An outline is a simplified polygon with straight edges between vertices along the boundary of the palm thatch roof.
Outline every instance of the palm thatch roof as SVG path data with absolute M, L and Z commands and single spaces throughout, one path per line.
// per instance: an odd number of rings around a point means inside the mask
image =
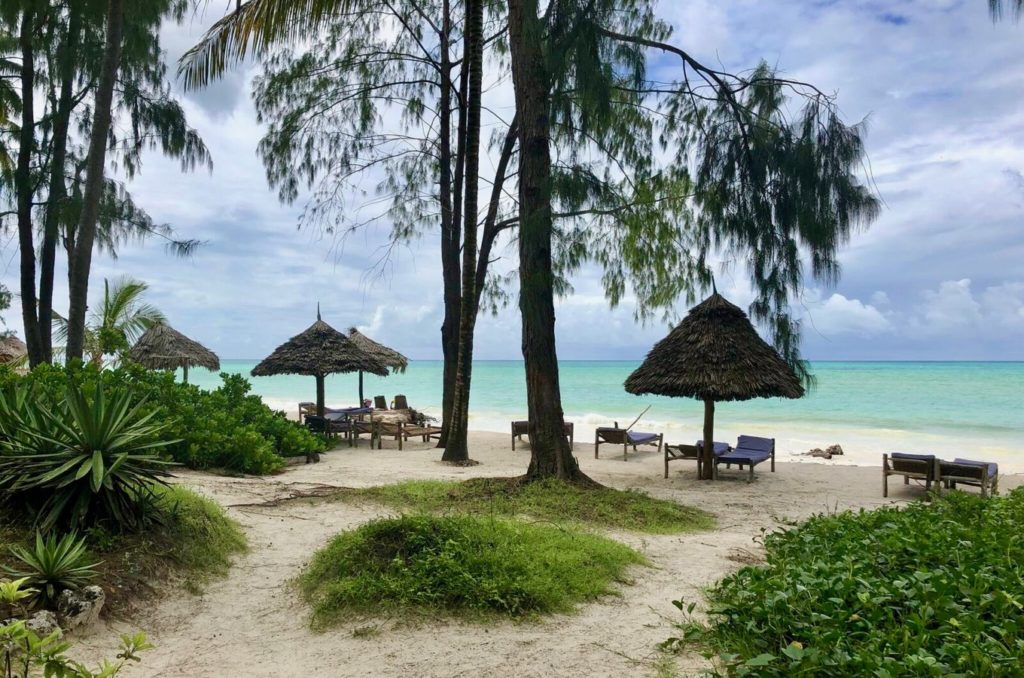
M 150 369 L 167 370 L 199 366 L 214 371 L 220 370 L 220 362 L 218 356 L 201 344 L 189 338 L 165 324 L 161 323 L 152 326 L 142 335 L 130 351 L 131 360 Z
M 625 383 L 625 390 L 635 394 L 653 394 L 716 401 L 733 401 L 764 397 L 798 398 L 804 395 L 804 388 L 798 376 L 773 347 L 760 337 L 743 311 L 716 292 L 692 309 L 682 322 L 652 348 L 641 366 L 630 375 Z
M 18 360 L 27 354 L 27 348 L 26 344 L 14 335 L 0 336 L 0 363 L 6 363 Z
M 374 357 L 394 372 L 404 372 L 408 365 L 408 359 L 400 353 L 369 338 L 354 327 L 350 327 L 348 331 L 348 337 L 366 353 Z
M 318 315 L 317 321 L 304 331 L 293 337 L 277 348 L 251 371 L 252 376 L 269 376 L 277 374 L 296 374 L 317 376 L 321 377 L 328 374 L 363 371 L 387 377 L 388 368 L 376 357 L 366 352 L 352 340 L 323 321 Z

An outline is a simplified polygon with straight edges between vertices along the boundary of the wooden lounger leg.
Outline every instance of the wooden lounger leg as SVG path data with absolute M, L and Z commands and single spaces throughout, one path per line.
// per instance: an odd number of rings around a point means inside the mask
M 664 454 L 664 478 L 668 479 L 669 473 L 669 454 L 667 448 Z
M 752 482 L 754 478 L 754 464 L 749 464 L 748 483 Z
M 595 438 L 594 451 L 594 458 L 597 459 L 599 458 L 598 454 L 599 442 L 599 438 L 596 434 Z

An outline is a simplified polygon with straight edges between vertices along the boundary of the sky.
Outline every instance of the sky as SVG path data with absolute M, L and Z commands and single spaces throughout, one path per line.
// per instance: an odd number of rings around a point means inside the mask
M 739 71 L 765 60 L 787 75 L 835 93 L 847 122 L 865 121 L 870 178 L 884 207 L 879 218 L 841 251 L 842 277 L 833 289 L 812 283 L 792 305 L 804 324 L 803 355 L 813 360 L 1024 360 L 1024 36 L 1024 25 L 990 22 L 986 0 L 664 0 L 658 13 L 676 29 L 671 41 L 705 61 Z M 182 174 L 177 164 L 151 154 L 128 189 L 155 220 L 173 225 L 182 236 L 205 241 L 191 259 L 172 258 L 157 242 L 125 246 L 116 260 L 101 255 L 94 261 L 93 292 L 102 292 L 102 278 L 129 275 L 149 282 L 148 301 L 161 308 L 172 325 L 227 358 L 261 358 L 314 321 L 318 303 L 325 320 L 340 329 L 353 325 L 414 359 L 439 359 L 442 309 L 438 235 L 434 231 L 397 250 L 380 266 L 389 227 L 385 222 L 339 241 L 314 230 L 297 228 L 303 201 L 283 206 L 268 184 L 255 148 L 264 131 L 256 121 L 248 84 L 257 67 L 239 68 L 204 92 L 181 94 L 191 124 L 199 130 L 213 154 L 214 170 Z M 637 325 L 631 299 L 609 310 L 597 267 L 587 266 L 572 279 L 574 293 L 556 303 L 558 348 L 560 359 L 640 359 L 671 327 L 663 320 Z M 514 303 L 496 316 L 482 315 L 477 326 L 476 354 L 479 359 L 519 359 L 520 325 Z M 194 43 L 222 8 L 215 1 L 206 12 L 162 31 L 170 61 Z M 718 290 L 743 307 L 753 298 L 741 270 L 717 270 Z M 17 240 L 8 232 L 3 243 L 0 281 L 17 291 Z M 492 80 L 498 112 L 509 109 L 507 74 Z M 497 271 L 515 270 L 515 251 L 503 248 Z M 4 317 L 9 328 L 21 334 L 17 300 Z M 66 299 L 65 277 L 58 273 L 58 299 Z M 660 57 L 651 66 L 670 72 L 671 63 Z M 674 311 L 679 318 L 688 307 L 682 299 Z M 485 157 L 483 171 L 493 170 L 493 160 Z

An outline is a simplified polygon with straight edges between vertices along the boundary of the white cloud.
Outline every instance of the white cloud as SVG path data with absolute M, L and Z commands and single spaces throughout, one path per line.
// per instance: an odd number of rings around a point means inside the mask
M 848 334 L 863 338 L 870 338 L 893 330 L 888 318 L 873 305 L 865 304 L 857 299 L 850 299 L 838 293 L 834 293 L 821 303 L 808 307 L 808 323 L 814 330 L 827 338 L 838 335 Z

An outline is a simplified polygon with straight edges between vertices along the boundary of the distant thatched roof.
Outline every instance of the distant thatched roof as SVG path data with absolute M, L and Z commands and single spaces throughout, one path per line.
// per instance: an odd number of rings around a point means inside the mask
M 685 319 L 651 350 L 641 366 L 629 376 L 625 383 L 626 391 L 636 394 L 652 394 L 723 401 L 744 400 L 760 397 L 776 397 L 799 398 L 804 394 L 804 388 L 795 372 L 772 347 L 759 336 L 744 312 L 716 293 L 689 311 Z
M 371 339 L 360 332 L 354 327 L 350 327 L 348 331 L 348 337 L 365 352 L 374 357 L 380 362 L 395 372 L 404 372 L 408 365 L 408 359 L 400 353 Z
M 19 359 L 27 354 L 27 345 L 14 335 L 0 337 L 0 363 L 5 363 L 14 361 Z
M 252 376 L 268 376 L 278 374 L 298 374 L 320 376 L 335 373 L 362 371 L 384 376 L 388 375 L 388 369 L 380 360 L 364 351 L 353 341 L 317 317 L 317 321 L 304 331 L 280 346 L 252 370 Z
M 166 369 L 171 370 L 179 368 L 200 366 L 215 371 L 220 369 L 219 357 L 201 344 L 189 338 L 165 324 L 160 323 L 151 327 L 140 337 L 130 352 L 131 360 L 151 369 Z

